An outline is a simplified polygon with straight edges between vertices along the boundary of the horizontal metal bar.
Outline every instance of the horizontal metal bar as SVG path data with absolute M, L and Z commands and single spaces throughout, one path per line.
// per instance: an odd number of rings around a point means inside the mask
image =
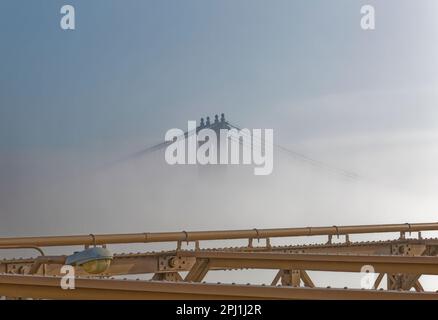
M 258 238 L 284 237 L 330 235 L 357 234 L 374 233 L 407 232 L 438 230 L 438 223 L 423 223 L 411 224 L 408 223 L 404 224 L 393 224 L 371 225 L 319 227 L 291 228 L 237 230 L 178 232 L 148 233 L 116 234 L 86 235 L 58 236 L 34 237 L 0 238 L 0 247 L 5 246 L 42 246 L 40 247 L 55 246 L 90 245 L 94 244 L 137 243 L 162 242 L 183 241 L 210 240 L 214 240 Z
M 291 254 L 298 253 L 303 253 L 314 254 L 319 253 L 352 255 L 391 255 L 395 250 L 398 255 L 400 248 L 406 248 L 410 255 L 418 256 L 423 254 L 432 255 L 436 254 L 437 241 L 432 239 L 407 239 L 403 240 L 397 240 L 373 242 L 357 242 L 330 244 L 297 245 L 289 246 L 221 248 L 216 250 L 228 252 L 260 252 L 287 253 Z M 156 273 L 164 272 L 189 271 L 194 263 L 195 255 L 206 253 L 204 250 L 196 251 L 179 250 L 179 251 L 172 250 L 164 252 L 153 252 L 135 253 L 115 254 L 109 269 L 104 274 L 105 276 L 131 274 Z M 24 270 L 29 270 L 37 259 L 5 259 L 0 261 L 0 273 L 12 273 L 19 274 L 28 273 Z M 46 275 L 59 275 L 61 265 L 57 264 L 49 264 L 45 266 Z M 177 255 L 185 255 L 185 261 L 176 265 L 169 265 L 170 259 Z M 80 268 L 76 270 L 76 275 L 86 275 L 85 271 Z M 41 269 L 36 274 L 42 274 Z
M 243 252 L 220 252 L 214 251 L 208 252 L 204 251 L 202 252 L 189 252 L 179 253 L 183 256 L 194 256 L 200 259 L 208 259 L 209 263 L 210 269 L 239 268 L 270 269 L 290 269 L 320 271 L 360 272 L 364 265 L 371 265 L 374 269 L 376 273 L 400 273 L 421 274 L 438 275 L 438 257 L 422 256 L 396 256 L 337 254 L 299 254 L 277 253 Z
M 63 290 L 60 286 L 60 277 L 25 276 L 9 275 L 0 275 L 0 295 L 11 297 L 54 299 L 103 299 L 107 300 L 118 299 L 219 299 L 223 300 L 238 299 L 349 299 L 404 299 L 438 300 L 438 294 L 430 292 L 392 291 L 322 288 L 302 288 L 248 285 L 211 284 L 197 283 L 178 283 L 150 281 L 118 280 L 90 279 L 76 279 L 74 290 Z

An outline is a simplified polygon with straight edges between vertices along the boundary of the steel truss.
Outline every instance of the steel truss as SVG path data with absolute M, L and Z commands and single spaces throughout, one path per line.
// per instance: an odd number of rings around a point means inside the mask
M 46 237 L 0 238 L 0 248 L 34 248 L 41 254 L 34 258 L 0 260 L 0 296 L 33 298 L 126 299 L 260 299 L 406 299 L 438 299 L 438 292 L 425 292 L 419 280 L 422 275 L 438 275 L 438 239 L 422 239 L 421 231 L 438 231 L 438 223 L 346 226 L 246 230 L 122 234 Z M 46 256 L 40 247 L 81 245 L 85 246 L 153 242 L 176 242 L 176 249 L 162 252 L 116 253 L 110 266 L 103 274 L 91 276 L 80 267 L 76 267 L 76 275 L 91 277 L 86 279 L 77 278 L 75 290 L 62 290 L 59 283 L 60 269 L 65 262 L 66 256 Z M 377 289 L 386 274 L 387 290 L 367 290 L 320 288 L 314 282 L 306 271 L 361 272 L 364 266 L 372 266 L 378 276 L 372 288 Z M 268 286 L 201 283 L 208 272 L 230 269 L 268 269 L 277 270 L 277 274 Z M 328 236 L 326 244 L 271 246 L 271 237 Z M 397 232 L 399 236 L 397 240 L 358 242 L 350 242 L 350 234 L 388 233 Z M 227 248 L 220 247 L 201 249 L 200 241 L 247 239 L 247 246 Z M 152 281 L 123 281 L 109 278 L 114 276 L 151 274 Z M 195 250 L 182 250 L 183 242 L 195 242 Z M 333 244 L 332 236 L 343 236 L 345 241 Z M 418 238 L 407 238 L 406 233 L 418 232 Z M 254 240 L 263 240 L 261 246 L 254 246 Z

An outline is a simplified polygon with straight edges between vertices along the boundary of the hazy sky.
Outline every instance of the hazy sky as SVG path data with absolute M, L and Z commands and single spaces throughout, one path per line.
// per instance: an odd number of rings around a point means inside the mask
M 214 229 L 224 229 L 437 221 L 438 202 L 438 2 L 434 0 L 359 0 L 172 0 L 62 0 L 31 1 L 1 0 L 0 5 L 0 236 Z M 170 168 L 160 153 L 112 166 L 105 165 L 137 150 L 163 140 L 167 129 L 186 126 L 187 121 L 222 112 L 243 128 L 274 128 L 275 142 L 334 166 L 359 173 L 360 179 L 350 180 L 277 152 L 272 177 L 253 177 L 251 169 L 229 168 L 225 174 L 190 168 Z M 60 7 L 70 3 L 76 8 L 76 31 L 63 31 L 60 27 Z M 370 3 L 376 8 L 376 31 L 363 31 L 360 27 L 360 7 Z M 273 275 L 258 271 L 247 279 L 252 282 L 270 281 Z M 311 275 L 323 285 L 331 278 Z M 436 290 L 436 282 L 427 281 L 424 288 Z M 357 279 L 348 283 L 343 275 L 343 285 L 358 285 Z M 224 280 L 212 273 L 207 280 Z M 150 250 L 152 245 L 143 245 L 140 250 Z M 244 281 L 239 272 L 238 281 Z
M 35 1 L 3 0 L 0 6 L 0 232 L 7 234 L 27 234 L 164 229 L 277 226 L 311 224 L 401 222 L 433 219 L 438 211 L 435 191 L 438 186 L 438 90 L 438 4 L 435 0 L 409 1 L 396 0 L 372 1 L 334 0 L 330 1 L 254 0 L 114 1 Z M 212 218 L 214 212 L 206 194 L 204 207 L 193 208 L 203 191 L 199 186 L 190 194 L 190 174 L 170 176 L 162 157 L 155 157 L 157 171 L 146 160 L 90 175 L 90 170 L 148 145 L 162 141 L 166 130 L 175 127 L 184 128 L 188 120 L 224 111 L 229 119 L 243 127 L 274 128 L 276 142 L 336 166 L 358 172 L 379 185 L 352 186 L 312 171 L 303 164 L 284 160 L 280 154 L 274 168 L 276 183 L 261 179 L 249 185 L 256 189 L 239 189 L 239 183 L 228 207 L 219 209 L 221 219 Z M 59 27 L 61 6 L 68 3 L 76 7 L 76 31 L 64 31 Z M 376 10 L 376 31 L 363 31 L 360 27 L 360 7 L 372 3 Z M 387 195 L 379 188 L 394 188 Z M 223 188 L 217 187 L 215 195 L 221 195 Z
M 66 1 L 13 1 L 0 2 L 0 32 L 1 42 L 0 71 L 1 95 L 0 150 L 19 150 L 25 148 L 95 148 L 142 137 L 152 141 L 162 140 L 163 131 L 171 127 L 184 125 L 187 119 L 196 119 L 205 114 L 223 111 L 236 122 L 244 126 L 258 125 L 279 127 L 279 134 L 295 139 L 338 133 L 366 133 L 372 130 L 403 130 L 436 128 L 435 98 L 438 73 L 438 29 L 436 1 L 421 1 L 421 7 L 411 1 L 306 1 L 276 0 L 271 2 L 252 0 L 191 1 L 70 1 L 76 8 L 76 30 L 72 32 L 60 30 L 60 8 Z M 374 33 L 360 30 L 360 6 L 366 3 L 375 3 L 377 19 Z

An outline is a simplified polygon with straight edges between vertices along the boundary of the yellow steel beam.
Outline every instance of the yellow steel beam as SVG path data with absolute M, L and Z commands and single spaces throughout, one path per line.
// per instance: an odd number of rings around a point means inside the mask
M 6 275 L 0 275 L 0 295 L 11 297 L 39 298 L 48 299 L 104 299 L 108 300 L 115 299 L 219 299 L 223 300 L 236 299 L 392 299 L 411 300 L 415 299 L 426 300 L 438 300 L 438 294 L 429 292 L 394 291 L 318 288 L 302 288 L 248 285 L 208 284 L 194 283 L 121 280 L 83 279 L 76 279 L 75 284 L 76 288 L 72 290 L 63 290 L 60 286 L 60 277 L 52 277 Z
M 262 269 L 291 269 L 321 271 L 360 272 L 364 265 L 371 265 L 374 269 L 376 273 L 397 273 L 438 275 L 438 257 L 422 256 L 396 256 L 337 254 L 297 254 L 254 252 L 229 252 L 207 251 L 201 251 L 197 252 L 184 252 L 179 254 L 194 257 L 207 261 L 210 269 L 218 268 L 219 269 L 247 268 Z
M 89 245 L 98 244 L 133 243 L 165 242 L 180 241 L 216 240 L 235 239 L 283 237 L 308 236 L 335 235 L 377 233 L 400 232 L 410 232 L 438 230 L 438 223 L 423 223 L 411 224 L 407 223 L 405 224 L 393 224 L 371 225 L 315 227 L 293 228 L 265 229 L 233 230 L 210 231 L 176 232 L 148 233 L 114 234 L 86 235 L 58 236 L 34 237 L 0 238 L 0 247 L 13 246 L 38 246 L 42 247 L 57 246 Z
M 230 252 L 277 252 L 294 254 L 297 253 L 328 253 L 326 254 L 384 255 L 399 254 L 401 249 L 411 255 L 432 254 L 436 254 L 436 240 L 422 239 L 407 239 L 403 240 L 396 240 L 376 242 L 341 243 L 337 244 L 302 245 L 269 247 L 250 247 L 224 248 L 216 250 Z M 137 253 L 115 254 L 109 269 L 103 275 L 108 276 L 117 275 L 176 272 L 183 271 L 189 271 L 195 262 L 195 255 L 201 253 L 205 253 L 205 251 L 172 250 L 164 252 L 151 252 Z M 52 257 L 43 257 L 34 259 L 8 259 L 0 260 L 0 273 L 9 273 L 22 274 L 31 273 L 31 269 L 37 266 L 37 261 L 43 262 L 47 259 L 52 260 Z M 51 262 L 40 269 L 36 273 L 42 275 L 44 269 L 46 275 L 59 275 L 61 264 L 57 264 Z M 87 275 L 81 268 L 77 268 L 76 275 Z M 181 258 L 184 254 L 183 260 L 179 261 L 174 259 L 177 255 Z

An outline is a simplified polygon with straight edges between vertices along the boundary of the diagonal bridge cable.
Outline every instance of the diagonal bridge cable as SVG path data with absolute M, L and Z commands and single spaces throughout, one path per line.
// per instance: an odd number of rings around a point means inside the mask
M 333 166 L 319 160 L 310 157 L 304 154 L 274 143 L 273 146 L 284 153 L 294 158 L 304 162 L 312 166 L 313 166 L 339 174 L 350 179 L 358 180 L 363 178 L 358 174 L 354 172 Z M 245 134 L 240 127 L 229 122 L 228 123 L 231 127 L 240 131 Z M 264 141 L 258 138 L 258 142 L 263 146 Z M 252 135 L 248 135 L 254 140 L 256 137 Z

